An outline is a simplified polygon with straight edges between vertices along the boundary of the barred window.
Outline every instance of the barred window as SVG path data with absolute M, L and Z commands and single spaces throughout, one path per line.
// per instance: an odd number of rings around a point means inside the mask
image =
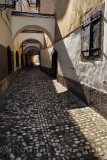
M 99 56 L 101 51 L 101 15 L 102 15 L 101 11 L 98 11 L 97 13 L 91 16 L 83 21 L 82 30 L 82 54 L 83 58 L 88 59 L 88 57 L 92 57 Z

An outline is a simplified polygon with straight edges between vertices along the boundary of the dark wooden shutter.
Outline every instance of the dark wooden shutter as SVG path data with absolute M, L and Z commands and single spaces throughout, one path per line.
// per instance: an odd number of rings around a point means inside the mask
M 83 21 L 82 30 L 82 55 L 85 57 L 94 56 L 98 56 L 100 51 L 101 33 L 101 11 L 98 11 L 97 13 L 91 16 Z
M 100 55 L 99 54 L 100 49 L 101 45 L 100 43 L 101 41 L 101 33 L 100 35 L 101 31 L 101 11 L 98 12 L 92 16 L 91 17 L 91 33 L 92 31 L 90 42 L 91 40 L 91 45 L 90 43 L 91 47 L 90 45 L 91 49 L 91 53 L 90 54 L 94 56 Z

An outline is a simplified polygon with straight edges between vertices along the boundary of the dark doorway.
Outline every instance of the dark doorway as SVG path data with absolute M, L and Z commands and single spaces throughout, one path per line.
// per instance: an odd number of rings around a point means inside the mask
M 16 67 L 19 67 L 19 54 L 17 50 L 16 53 Z
M 27 55 L 25 53 L 25 65 L 27 68 Z
M 7 49 L 7 53 L 8 61 L 8 73 L 10 74 L 12 71 L 12 56 L 11 52 L 12 54 L 10 47 L 8 45 Z
M 58 55 L 56 50 L 55 50 L 52 56 L 52 77 L 55 78 L 57 77 L 57 57 Z
M 23 64 L 23 52 L 21 55 L 21 64 L 23 67 L 24 62 Z

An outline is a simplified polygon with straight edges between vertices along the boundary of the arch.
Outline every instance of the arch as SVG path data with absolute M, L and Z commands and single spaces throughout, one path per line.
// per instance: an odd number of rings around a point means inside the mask
M 54 33 L 50 33 L 49 30 L 50 30 L 48 27 L 48 30 L 40 26 L 35 25 L 37 24 L 33 25 L 27 25 L 25 22 L 25 25 L 21 25 L 22 21 L 20 22 L 16 22 L 16 24 L 15 24 L 14 20 L 12 23 L 12 33 L 13 41 L 17 35 L 24 30 L 30 29 L 30 28 L 42 31 L 48 36 L 52 44 L 53 44 L 54 40 L 55 32 L 55 26 L 54 29 L 51 31 Z M 17 23 L 21 24 L 17 26 L 19 27 L 16 26 L 17 24 Z M 48 26 L 53 28 L 54 27 L 50 26 L 50 24 Z M 53 26 L 55 25 L 54 23 Z M 17 17 L 16 18 L 17 20 Z
M 8 64 L 8 73 L 10 74 L 12 71 L 12 54 L 10 46 L 7 47 L 7 52 Z
M 40 51 L 40 43 L 29 43 L 27 40 L 26 46 L 23 47 L 24 50 L 29 47 L 33 47 L 31 46 L 38 48 Z
M 35 50 L 38 55 L 40 52 L 40 51 L 37 47 L 31 46 L 29 47 L 27 47 L 24 51 L 24 52 L 26 55 L 29 51 L 34 50 Z
M 26 33 L 28 34 L 24 33 L 21 33 L 18 35 L 19 47 L 21 47 L 19 46 L 23 43 L 22 42 L 27 40 L 30 39 L 37 41 L 42 44 L 42 49 L 44 46 L 44 34 L 42 33 L 37 34 L 39 33 Z
M 27 39 L 25 40 L 21 43 L 21 44 L 27 41 L 28 40 L 33 40 L 38 42 L 39 43 L 40 43 L 40 46 L 43 50 L 44 47 L 42 43 L 41 43 L 42 42 L 36 39 Z

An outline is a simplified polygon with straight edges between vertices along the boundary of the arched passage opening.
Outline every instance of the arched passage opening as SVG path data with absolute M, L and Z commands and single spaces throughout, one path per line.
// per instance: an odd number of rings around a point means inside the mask
M 24 66 L 28 67 L 26 66 L 37 65 L 35 64 L 40 65 L 40 48 L 41 50 L 44 46 L 42 45 L 44 44 L 39 41 L 35 39 L 27 39 L 25 40 L 24 40 L 20 46 L 21 48 L 22 46 L 22 51 L 24 59 Z M 32 45 L 34 45 L 35 44 L 39 44 L 40 47 L 38 49 L 38 45 L 37 47 Z M 38 57 L 38 64 L 34 62 L 37 61 L 37 59 L 35 61 L 35 56 L 37 58 Z M 27 46 L 27 43 L 29 43 L 29 47 L 25 47 Z
M 40 49 L 43 49 L 44 48 L 44 44 L 39 40 L 38 40 L 35 38 L 32 39 L 28 38 L 30 39 L 25 39 L 25 40 L 21 42 L 19 47 L 21 47 L 22 44 L 25 44 L 30 43 L 32 47 L 33 42 L 34 43 L 36 43 L 40 44 Z M 26 46 L 25 45 L 25 47 L 26 47 Z
M 18 37 L 18 42 L 19 48 L 20 46 L 23 42 L 28 40 L 32 40 L 41 44 L 42 50 L 44 47 L 44 33 L 21 33 L 23 32 L 19 33 L 17 39 Z
M 40 55 L 38 54 L 40 54 L 40 51 L 37 47 L 33 46 L 29 46 L 31 47 L 27 47 L 24 51 L 25 55 L 26 54 L 31 50 L 35 50 L 36 54 Z
M 46 29 L 39 26 L 34 25 L 36 26 L 30 25 L 29 26 L 25 26 L 21 28 L 18 30 L 16 30 L 16 33 L 14 30 L 13 35 L 13 42 L 18 35 L 19 34 L 24 30 L 26 30 L 30 29 L 30 28 L 35 30 L 39 30 L 46 34 L 48 37 L 52 45 L 54 41 L 54 36 L 51 35 Z
M 25 62 L 26 66 L 39 66 L 40 64 L 40 51 L 37 47 L 31 46 L 29 47 L 28 47 L 24 50 L 25 58 Z

